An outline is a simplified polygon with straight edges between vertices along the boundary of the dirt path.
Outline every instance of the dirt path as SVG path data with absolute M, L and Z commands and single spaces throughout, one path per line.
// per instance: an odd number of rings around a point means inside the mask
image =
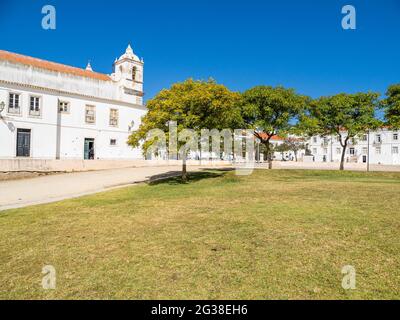
M 178 175 L 181 169 L 180 166 L 163 166 L 158 167 L 148 167 L 117 169 L 98 171 L 84 172 L 42 176 L 30 179 L 4 181 L 0 181 L 0 211 L 13 208 L 17 208 L 32 205 L 53 202 L 61 200 L 99 192 L 114 188 L 133 184 L 146 181 L 150 179 L 155 179 L 159 176 L 172 175 Z M 189 167 L 188 170 L 193 171 L 201 170 L 201 167 Z
M 34 178 L 38 177 L 52 175 L 57 173 L 53 173 L 33 172 L 0 172 L 0 182 L 3 181 L 17 180 L 24 179 Z

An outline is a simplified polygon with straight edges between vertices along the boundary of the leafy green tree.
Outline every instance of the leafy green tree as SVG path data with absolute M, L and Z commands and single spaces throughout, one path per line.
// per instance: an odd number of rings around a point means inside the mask
M 276 145 L 273 149 L 274 152 L 278 152 L 281 153 L 282 160 L 286 160 L 284 158 L 284 154 L 285 152 L 289 152 L 290 151 L 290 147 L 288 143 L 284 142 L 285 143 L 282 143 L 278 145 Z
M 284 136 L 290 129 L 293 123 L 300 115 L 307 105 L 309 98 L 298 94 L 292 89 L 288 89 L 281 87 L 261 86 L 257 86 L 242 93 L 242 115 L 247 127 L 254 130 L 254 134 L 265 147 L 270 170 L 272 167 L 272 158 L 271 145 L 270 141 L 273 136 L 278 134 Z
M 397 129 L 399 129 L 400 127 L 400 84 L 396 84 L 389 87 L 386 94 L 387 98 L 383 101 L 383 105 L 385 112 L 386 124 Z
M 349 141 L 369 130 L 377 129 L 382 123 L 374 116 L 379 106 L 378 100 L 379 94 L 375 93 L 367 93 L 347 94 L 343 93 L 332 96 L 324 97 L 312 101 L 308 110 L 302 117 L 300 125 L 304 130 L 308 130 L 309 135 L 329 136 L 330 135 L 337 136 L 342 147 L 342 153 L 340 166 L 340 170 L 344 170 L 344 163 L 346 151 Z
M 189 150 L 185 147 L 188 141 L 183 140 L 176 142 L 176 137 L 170 136 L 169 123 L 173 122 L 177 122 L 177 134 L 181 136 L 189 129 L 193 132 L 199 135 L 202 129 L 216 129 L 220 130 L 238 127 L 239 129 L 242 122 L 240 107 L 240 94 L 232 92 L 222 85 L 218 84 L 213 80 L 203 81 L 197 81 L 190 79 L 180 83 L 173 84 L 170 89 L 165 89 L 158 93 L 154 98 L 147 102 L 147 106 L 148 112 L 143 118 L 139 129 L 130 136 L 128 144 L 136 147 L 141 144 L 145 154 L 151 146 L 153 148 L 160 140 L 160 135 L 149 138 L 148 134 L 151 130 L 156 129 L 160 130 L 165 136 L 167 147 L 171 147 L 175 142 L 182 158 L 182 179 L 187 181 L 186 162 L 187 154 Z M 195 142 L 198 147 L 198 140 Z
M 289 137 L 284 142 L 288 145 L 289 151 L 293 151 L 293 152 L 295 156 L 295 160 L 297 163 L 298 159 L 298 152 L 306 149 L 306 144 L 304 143 L 304 139 L 301 138 Z

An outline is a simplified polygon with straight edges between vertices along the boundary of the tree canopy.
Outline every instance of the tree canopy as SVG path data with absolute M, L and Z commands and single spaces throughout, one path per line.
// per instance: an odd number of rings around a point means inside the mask
M 344 170 L 344 159 L 347 146 L 350 139 L 355 137 L 370 130 L 377 128 L 382 123 L 375 117 L 375 113 L 379 105 L 378 100 L 379 94 L 375 93 L 367 93 L 347 94 L 343 93 L 334 96 L 322 97 L 312 101 L 308 110 L 302 117 L 300 126 L 304 131 L 308 131 L 310 135 L 316 135 L 325 136 L 332 135 L 337 136 L 342 147 L 341 170 Z
M 400 84 L 396 84 L 389 87 L 386 93 L 387 97 L 383 102 L 383 106 L 385 111 L 385 117 L 388 125 L 397 129 L 399 129 L 400 127 Z
M 242 115 L 247 128 L 253 129 L 256 137 L 266 146 L 270 169 L 272 166 L 272 157 L 271 153 L 270 140 L 273 136 L 278 134 L 282 136 L 286 134 L 291 129 L 293 122 L 298 118 L 309 102 L 309 98 L 305 96 L 297 94 L 294 89 L 288 89 L 281 87 L 261 86 L 257 86 L 244 92 L 242 98 Z
M 133 146 L 142 146 L 144 154 L 152 146 L 159 137 L 149 137 L 148 133 L 155 129 L 160 130 L 164 135 L 167 150 L 170 141 L 177 139 L 178 148 L 187 144 L 184 138 L 170 137 L 170 129 L 169 125 L 172 121 L 177 124 L 177 133 L 183 132 L 188 129 L 198 134 L 204 129 L 250 129 L 254 132 L 254 136 L 259 139 L 265 151 L 270 168 L 272 168 L 272 148 L 270 141 L 274 135 L 285 137 L 290 133 L 300 136 L 312 135 L 329 136 L 337 136 L 342 148 L 341 169 L 343 169 L 344 159 L 349 140 L 370 130 L 374 130 L 383 124 L 376 116 L 376 110 L 383 105 L 385 112 L 386 124 L 400 129 L 400 84 L 393 85 L 388 88 L 386 100 L 378 101 L 379 94 L 371 92 L 365 93 L 348 94 L 344 93 L 312 99 L 304 95 L 298 94 L 294 89 L 268 86 L 256 86 L 242 93 L 232 92 L 222 84 L 217 84 L 214 80 L 200 81 L 190 79 L 183 82 L 174 84 L 169 88 L 161 91 L 147 103 L 147 113 L 143 118 L 139 129 L 131 134 L 128 143 Z M 296 139 L 286 141 L 297 156 L 297 151 L 306 148 L 304 141 Z M 186 153 L 181 155 L 185 161 Z
M 189 129 L 199 133 L 201 129 L 213 129 L 240 128 L 242 121 L 240 110 L 240 94 L 232 92 L 223 85 L 217 84 L 214 80 L 202 81 L 197 81 L 190 79 L 180 83 L 175 84 L 169 89 L 165 89 L 160 92 L 152 99 L 147 104 L 148 112 L 143 118 L 139 129 L 130 136 L 128 143 L 133 146 L 138 146 L 142 143 L 144 152 L 155 143 L 155 138 L 146 140 L 150 131 L 154 129 L 158 129 L 165 133 L 167 146 L 170 140 L 169 133 L 169 124 L 172 120 L 177 123 L 177 128 L 178 134 L 184 130 Z M 180 144 L 184 144 L 184 141 L 179 141 Z M 181 157 L 185 160 L 186 154 Z

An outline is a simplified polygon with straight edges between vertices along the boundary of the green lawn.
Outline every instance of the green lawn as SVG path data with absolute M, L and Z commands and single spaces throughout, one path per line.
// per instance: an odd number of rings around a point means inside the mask
M 210 172 L 197 174 L 187 185 L 173 179 L 157 184 L 136 186 L 51 204 L 0 212 L 0 298 L 66 299 L 95 298 L 172 299 L 395 299 L 400 298 L 400 173 L 356 173 L 350 172 L 257 170 L 252 176 L 236 177 L 233 172 Z M 57 272 L 57 290 L 43 290 L 41 286 L 42 267 L 46 265 L 53 265 Z M 356 290 L 344 290 L 341 286 L 342 277 L 341 270 L 344 265 L 353 265 L 357 272 Z

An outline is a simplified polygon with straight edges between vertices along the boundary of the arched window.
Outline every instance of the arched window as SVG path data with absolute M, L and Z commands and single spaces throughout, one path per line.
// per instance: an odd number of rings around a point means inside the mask
M 136 80 L 137 68 L 135 65 L 132 69 L 132 80 L 135 81 Z

